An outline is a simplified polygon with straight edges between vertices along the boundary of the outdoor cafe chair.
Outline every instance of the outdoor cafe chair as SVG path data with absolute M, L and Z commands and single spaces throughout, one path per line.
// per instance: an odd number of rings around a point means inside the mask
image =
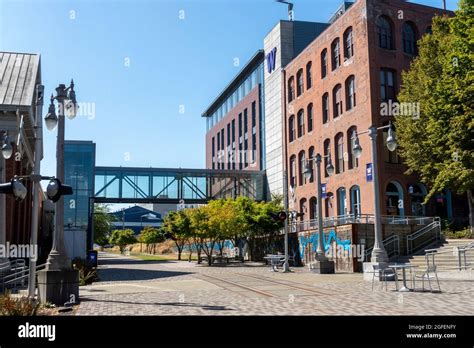
M 435 252 L 431 252 L 427 251 L 429 252 L 425 255 L 426 263 L 426 269 L 422 271 L 421 275 L 415 273 L 413 279 L 414 283 L 415 282 L 417 278 L 422 280 L 422 286 L 423 292 L 425 289 L 425 277 L 428 281 L 428 283 L 430 288 L 430 292 L 433 292 L 432 284 L 431 283 L 431 279 L 435 278 L 437 283 L 438 288 L 437 292 L 441 292 L 439 281 L 437 274 L 437 265 L 436 267 L 434 256 L 435 258 Z M 431 258 L 431 263 L 430 260 L 430 256 Z
M 395 280 L 396 288 L 398 292 L 398 276 L 397 272 L 393 269 L 387 266 L 383 267 L 379 265 L 373 265 L 373 270 L 372 289 L 373 292 L 376 274 L 376 273 L 381 275 L 378 276 L 384 281 L 385 285 L 385 289 L 387 292 L 387 281 L 392 279 Z M 382 286 L 383 288 L 383 283 Z

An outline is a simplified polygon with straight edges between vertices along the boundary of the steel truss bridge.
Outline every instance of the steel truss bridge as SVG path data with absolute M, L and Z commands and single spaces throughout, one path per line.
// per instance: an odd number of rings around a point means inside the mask
M 266 176 L 264 171 L 243 171 L 196 169 L 145 168 L 123 167 L 95 167 L 95 194 L 91 199 L 96 203 L 166 203 L 171 204 L 184 202 L 188 204 L 204 204 L 213 199 L 226 198 L 234 198 L 242 195 L 258 200 L 263 200 L 267 199 Z

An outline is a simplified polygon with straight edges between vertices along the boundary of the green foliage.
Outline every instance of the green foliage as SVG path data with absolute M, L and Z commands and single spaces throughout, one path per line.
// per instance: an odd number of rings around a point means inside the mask
M 78 257 L 72 260 L 72 265 L 73 269 L 79 271 L 79 285 L 82 286 L 91 284 L 94 282 L 99 280 L 97 269 L 93 265 L 90 261 Z
M 123 253 L 125 246 L 129 244 L 133 244 L 137 242 L 137 240 L 132 229 L 125 229 L 123 230 L 113 230 L 111 235 L 109 241 L 111 244 L 118 245 L 120 249 L 120 252 Z
M 164 231 L 160 229 L 152 227 L 153 226 L 146 226 L 142 231 L 138 238 L 139 242 L 147 244 L 160 243 L 164 241 L 166 239 Z
M 403 73 L 402 89 L 398 97 L 400 102 L 420 102 L 420 114 L 418 119 L 408 115 L 397 117 L 395 121 L 400 153 L 409 168 L 408 173 L 418 173 L 422 181 L 430 187 L 426 201 L 435 193 L 448 188 L 460 194 L 467 192 L 472 209 L 472 191 L 474 187 L 474 119 L 473 115 L 474 99 L 474 6 L 472 1 L 461 0 L 454 17 L 436 17 L 433 22 L 432 35 L 426 35 L 419 41 L 419 55 L 413 62 L 409 71 Z
M 94 242 L 102 247 L 109 243 L 110 233 L 112 224 L 111 224 L 114 220 L 113 216 L 109 214 L 109 210 L 107 205 L 101 204 L 97 204 L 94 208 Z
M 38 301 L 26 297 L 16 298 L 12 297 L 8 291 L 3 294 L 0 294 L 0 316 L 33 316 L 37 314 L 38 309 L 40 305 Z
M 191 222 L 188 215 L 183 211 L 179 211 L 175 212 L 171 212 L 164 218 L 163 225 L 163 230 L 166 236 L 174 241 L 176 245 L 178 252 L 178 260 L 181 260 L 181 254 L 184 247 L 186 243 L 190 237 L 191 230 L 190 229 Z
M 448 229 L 443 231 L 443 233 L 446 239 L 469 239 L 474 238 L 474 234 L 469 227 L 459 231 L 452 231 Z

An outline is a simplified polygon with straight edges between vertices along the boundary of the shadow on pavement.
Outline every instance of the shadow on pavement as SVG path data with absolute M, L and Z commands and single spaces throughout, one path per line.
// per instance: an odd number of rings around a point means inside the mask
M 104 269 L 99 269 L 99 277 L 100 281 L 121 281 L 138 280 L 136 281 L 144 280 L 148 280 L 166 278 L 192 274 L 194 273 L 189 272 L 168 271 L 162 270 L 147 270 L 137 269 L 115 268 L 108 268 Z
M 118 301 L 99 299 L 87 298 L 83 298 L 80 302 L 96 302 L 94 301 L 100 302 L 119 303 L 123 304 L 142 305 L 152 305 L 165 306 L 188 307 L 199 307 L 204 310 L 212 310 L 229 311 L 234 309 L 224 306 L 202 305 L 193 303 L 177 302 L 144 302 L 122 301 Z

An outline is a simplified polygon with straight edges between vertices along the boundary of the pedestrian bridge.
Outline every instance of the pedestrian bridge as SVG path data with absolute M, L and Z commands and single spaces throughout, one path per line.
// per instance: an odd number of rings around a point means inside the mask
M 95 194 L 92 198 L 95 203 L 164 203 L 175 204 L 179 203 L 194 204 L 204 204 L 213 199 L 226 198 L 234 198 L 238 196 L 246 196 L 256 200 L 266 200 L 266 191 L 265 171 L 237 171 L 227 170 L 152 168 L 126 167 L 95 167 Z

